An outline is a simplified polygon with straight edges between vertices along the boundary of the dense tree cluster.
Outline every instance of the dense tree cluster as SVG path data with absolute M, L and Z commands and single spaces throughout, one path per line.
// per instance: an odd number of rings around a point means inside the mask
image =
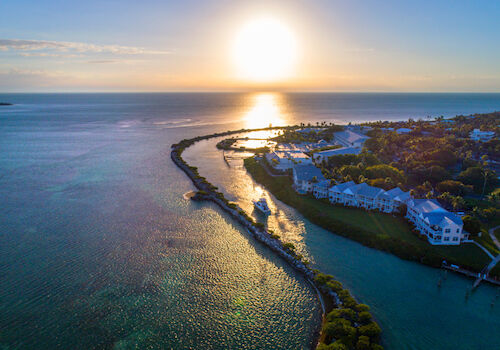
M 363 151 L 370 153 L 382 163 L 391 166 L 401 172 L 404 178 L 401 182 L 411 188 L 416 197 L 437 198 L 442 205 L 451 210 L 467 212 L 466 223 L 466 230 L 474 234 L 481 230 L 481 221 L 485 222 L 497 218 L 500 212 L 499 199 L 495 191 L 498 185 L 498 175 L 492 166 L 495 162 L 500 162 L 500 141 L 497 137 L 487 142 L 478 142 L 470 139 L 469 135 L 472 130 L 493 131 L 499 136 L 500 112 L 472 116 L 460 116 L 447 120 L 441 117 L 434 120 L 410 120 L 406 122 L 378 122 L 366 124 L 373 128 L 369 133 L 370 139 L 365 142 Z M 342 169 L 341 165 L 336 171 L 342 174 L 349 174 L 355 180 L 360 173 L 352 168 Z M 413 129 L 408 133 L 398 134 L 395 130 L 402 127 Z M 384 188 L 389 187 L 382 181 L 378 179 L 372 184 Z M 390 177 L 394 179 L 396 173 L 393 171 Z M 368 178 L 374 177 L 363 173 Z
M 334 279 L 333 276 L 320 273 L 316 273 L 315 281 L 322 289 L 334 291 L 337 295 L 340 303 L 337 308 L 328 313 L 326 319 L 322 332 L 322 340 L 317 349 L 318 350 L 343 349 L 347 350 L 352 349 L 357 349 L 378 350 L 383 348 L 379 343 L 381 330 L 378 324 L 374 321 L 367 305 L 358 303 L 350 294 L 348 290 L 342 288 L 342 284 Z

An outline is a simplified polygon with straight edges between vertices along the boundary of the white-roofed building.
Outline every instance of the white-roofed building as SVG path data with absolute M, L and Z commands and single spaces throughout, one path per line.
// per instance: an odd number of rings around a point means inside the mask
M 493 131 L 482 131 L 479 129 L 475 129 L 471 132 L 470 133 L 470 138 L 475 141 L 484 142 L 490 141 L 491 139 L 495 137 L 495 132 Z
M 408 207 L 407 212 L 407 217 L 415 226 L 415 227 L 421 234 L 426 236 L 429 242 L 434 245 L 458 245 L 463 241 L 468 239 L 469 235 L 463 228 L 463 223 L 461 218 L 457 215 L 448 211 L 440 206 L 440 205 L 435 199 L 410 199 L 407 203 Z
M 331 187 L 328 191 L 328 198 L 331 203 L 340 203 L 348 206 L 352 206 L 364 208 L 370 210 L 376 209 L 387 213 L 391 213 L 398 210 L 400 206 L 408 201 L 411 197 L 409 192 L 405 192 L 398 188 L 386 192 L 386 191 L 380 188 L 371 186 L 365 183 L 357 184 L 350 180 L 349 182 L 341 183 Z
M 286 171 L 284 170 L 292 169 L 294 165 L 299 164 L 307 165 L 308 164 L 312 164 L 312 159 L 305 154 L 299 151 L 281 151 L 277 150 L 266 154 L 266 158 L 271 165 L 275 168 L 279 170 Z
M 410 192 L 405 192 L 398 187 L 392 189 L 387 191 L 379 196 L 378 198 L 379 210 L 389 213 L 393 212 L 403 204 L 406 204 L 411 198 Z
M 313 154 L 313 158 L 316 163 L 320 163 L 324 161 L 327 161 L 329 157 L 337 155 L 352 154 L 358 154 L 362 151 L 360 147 L 342 147 L 340 148 L 322 151 L 317 152 Z
M 348 188 L 356 184 L 352 181 L 348 181 L 350 182 L 341 183 L 334 186 L 329 189 L 329 193 L 328 197 L 330 202 L 333 203 L 343 203 L 344 198 L 343 195 L 343 191 Z
M 295 165 L 293 168 L 293 174 L 294 186 L 297 192 L 302 193 L 310 193 L 313 189 L 313 185 L 321 181 L 326 180 L 323 175 L 320 169 L 312 165 Z
M 350 130 L 346 130 L 334 133 L 334 138 L 337 143 L 345 147 L 353 147 L 362 148 L 363 144 L 369 137 L 365 135 L 354 132 Z

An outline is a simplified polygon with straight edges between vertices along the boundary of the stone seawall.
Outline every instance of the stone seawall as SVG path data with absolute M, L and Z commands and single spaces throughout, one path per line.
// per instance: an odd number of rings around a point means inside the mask
M 342 316 L 336 315 L 326 318 L 326 313 L 335 308 L 347 308 L 356 314 L 362 311 L 367 312 L 368 306 L 357 303 L 347 290 L 343 289 L 341 284 L 334 280 L 333 276 L 326 275 L 310 268 L 309 263 L 302 260 L 302 256 L 296 254 L 293 244 L 281 242 L 278 237 L 266 230 L 263 224 L 257 223 L 238 206 L 234 203 L 230 203 L 215 187 L 199 174 L 197 168 L 189 165 L 182 159 L 182 152 L 188 147 L 198 141 L 216 137 L 229 135 L 241 131 L 231 131 L 220 134 L 209 135 L 182 141 L 171 146 L 171 159 L 191 180 L 198 191 L 191 199 L 196 200 L 207 200 L 212 201 L 239 223 L 256 239 L 276 253 L 298 272 L 302 274 L 311 284 L 317 293 L 323 311 L 322 320 L 322 329 L 317 331 L 317 341 L 312 344 L 312 349 L 316 349 L 320 345 L 325 346 L 324 341 L 335 342 L 331 335 L 325 335 L 323 329 Z M 354 321 L 353 328 L 357 328 L 356 337 L 363 336 L 369 332 L 373 333 L 373 327 L 375 327 L 375 334 L 372 340 L 376 350 L 383 349 L 379 344 L 380 327 L 374 321 L 369 325 L 363 325 Z M 371 329 L 365 328 L 372 325 Z M 354 348 L 354 345 L 348 347 Z

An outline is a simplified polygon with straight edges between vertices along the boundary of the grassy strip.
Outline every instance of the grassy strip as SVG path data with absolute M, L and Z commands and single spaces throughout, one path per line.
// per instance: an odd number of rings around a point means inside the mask
M 479 248 L 471 244 L 465 244 L 458 246 L 432 246 L 413 232 L 409 223 L 403 218 L 377 212 L 366 211 L 361 209 L 338 206 L 334 206 L 308 196 L 301 196 L 291 189 L 292 181 L 288 178 L 282 177 L 278 178 L 269 176 L 258 162 L 252 158 L 247 158 L 244 163 L 246 168 L 256 181 L 262 184 L 280 200 L 296 209 L 310 221 L 336 234 L 349 238 L 373 248 L 388 252 L 407 260 L 417 261 L 430 266 L 440 267 L 443 260 L 474 271 L 480 271 L 489 261 L 489 257 Z
M 495 256 L 499 254 L 500 254 L 500 251 L 496 245 L 493 241 L 488 232 L 486 229 L 482 229 L 481 232 L 481 237 L 473 237 L 474 240 L 479 243 L 483 246 Z

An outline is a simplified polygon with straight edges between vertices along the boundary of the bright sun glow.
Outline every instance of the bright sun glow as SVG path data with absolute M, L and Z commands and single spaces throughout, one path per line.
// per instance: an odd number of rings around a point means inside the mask
M 263 128 L 271 125 L 274 126 L 286 125 L 286 121 L 285 121 L 280 108 L 281 101 L 278 94 L 270 93 L 261 93 L 252 95 L 252 106 L 245 116 L 245 128 Z M 261 138 L 269 137 L 269 131 L 263 131 L 258 134 L 253 134 L 252 137 Z
M 290 30 L 280 22 L 270 18 L 264 18 L 250 22 L 237 34 L 234 46 L 233 56 L 239 77 L 245 79 L 256 81 L 274 81 L 286 78 L 291 75 L 297 56 L 295 40 Z

